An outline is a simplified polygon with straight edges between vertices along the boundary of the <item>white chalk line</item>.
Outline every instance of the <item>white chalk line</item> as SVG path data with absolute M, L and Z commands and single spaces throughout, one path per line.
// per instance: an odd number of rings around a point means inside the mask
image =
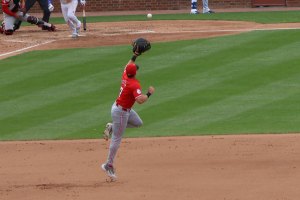
M 132 35 L 136 34 L 151 33 L 158 33 L 152 30 L 142 30 L 140 31 L 130 31 L 117 33 L 113 33 L 109 34 L 111 33 L 105 33 L 101 35 L 106 36 L 112 36 L 121 35 L 132 34 Z
M 107 33 L 101 34 L 104 36 L 113 36 L 130 34 L 135 35 L 133 34 L 150 33 L 163 34 L 182 33 L 202 33 L 221 32 L 241 32 L 258 31 L 277 30 L 295 30 L 300 29 L 300 27 L 294 28 L 257 28 L 251 29 L 247 28 L 243 29 L 234 29 L 208 30 L 188 30 L 170 31 L 156 31 L 152 30 L 142 31 L 130 32 L 124 33 L 126 32 L 118 33 L 113 33 L 111 34 Z
M 18 43 L 28 43 L 28 41 L 20 40 L 12 39 L 14 40 L 7 40 L 4 42 L 9 42 L 9 43 L 13 42 Z
M 52 41 L 48 41 L 34 45 L 20 49 L 13 51 L 2 54 L 0 54 L 0 57 L 6 56 L 12 54 L 18 53 L 32 48 L 43 45 L 56 41 L 54 40 L 50 40 Z

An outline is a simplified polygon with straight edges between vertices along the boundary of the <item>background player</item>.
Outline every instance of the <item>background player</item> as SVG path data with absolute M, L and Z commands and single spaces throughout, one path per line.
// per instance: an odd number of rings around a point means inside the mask
M 203 8 L 203 12 L 204 14 L 215 13 L 214 11 L 210 10 L 210 8 L 208 6 L 208 0 L 202 0 Z M 197 6 L 197 0 L 191 0 L 191 12 L 189 13 L 194 14 L 199 14 L 199 12 Z
M 33 16 L 31 16 L 20 11 L 21 6 L 20 4 L 20 0 L 2 0 L 3 17 L 4 19 L 1 26 L 0 31 L 0 33 L 4 33 L 6 35 L 12 35 L 15 30 L 14 24 L 19 20 L 20 21 L 25 21 L 38 26 L 43 26 L 47 27 L 47 30 L 51 31 L 55 31 L 55 26 L 46 22 L 43 21 Z
M 76 9 L 78 5 L 78 0 L 60 0 L 61 4 L 61 7 L 64 18 L 65 21 L 71 30 L 72 32 L 72 38 L 77 38 L 79 35 L 80 30 L 81 26 L 81 23 L 75 15 Z M 80 0 L 81 5 L 84 6 L 85 6 L 86 2 L 86 0 Z
M 135 102 L 141 104 L 145 103 L 154 92 L 155 91 L 154 87 L 150 86 L 148 90 L 147 94 L 142 94 L 141 87 L 139 81 L 135 78 L 138 67 L 135 63 L 135 60 L 139 54 L 135 54 L 128 63 L 125 68 L 123 73 L 121 85 L 120 92 L 118 97 L 112 106 L 111 110 L 111 114 L 113 123 L 108 123 L 105 132 L 107 133 L 112 132 L 112 136 L 107 160 L 106 163 L 102 164 L 102 168 L 112 180 L 116 180 L 115 170 L 113 166 L 114 160 L 122 139 L 122 137 L 126 128 L 131 128 L 140 127 L 143 123 L 139 116 L 132 108 Z
M 22 11 L 22 12 L 26 13 L 33 7 L 36 2 L 38 2 L 40 6 L 43 11 L 43 16 L 42 20 L 48 23 L 50 18 L 51 13 L 54 9 L 54 7 L 52 3 L 52 0 L 25 0 L 25 6 Z M 22 21 L 17 21 L 15 24 L 15 30 L 19 29 L 19 28 L 21 25 Z M 45 26 L 41 26 L 42 30 L 47 30 L 49 29 Z

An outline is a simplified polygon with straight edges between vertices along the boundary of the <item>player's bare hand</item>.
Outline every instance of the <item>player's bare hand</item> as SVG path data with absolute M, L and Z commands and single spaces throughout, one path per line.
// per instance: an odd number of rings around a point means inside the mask
M 148 91 L 151 95 L 152 94 L 155 92 L 155 88 L 152 86 L 151 85 L 148 89 Z

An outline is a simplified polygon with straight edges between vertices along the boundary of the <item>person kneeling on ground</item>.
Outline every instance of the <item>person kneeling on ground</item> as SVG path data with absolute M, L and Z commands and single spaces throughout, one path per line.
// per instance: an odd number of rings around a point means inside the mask
M 17 20 L 25 21 L 29 23 L 37 25 L 38 27 L 45 26 L 46 26 L 49 31 L 55 31 L 56 29 L 54 25 L 43 21 L 37 18 L 38 17 L 30 16 L 29 14 L 25 14 L 21 11 L 21 7 L 20 0 L 2 0 L 2 4 L 3 16 L 4 19 L 1 25 L 0 29 L 0 33 L 4 33 L 6 35 L 11 35 L 14 33 L 15 29 L 14 25 Z

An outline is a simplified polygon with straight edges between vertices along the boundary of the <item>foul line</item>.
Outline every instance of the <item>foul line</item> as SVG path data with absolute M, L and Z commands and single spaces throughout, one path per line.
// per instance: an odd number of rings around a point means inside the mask
M 20 49 L 10 52 L 2 54 L 0 54 L 0 57 L 6 56 L 12 54 L 13 54 L 27 50 L 38 46 L 50 43 L 56 40 L 52 40 L 50 41 L 46 41 L 48 42 L 41 43 L 31 46 Z
M 143 33 L 151 33 L 162 34 L 181 33 L 202 33 L 221 32 L 241 32 L 258 31 L 277 30 L 295 30 L 300 29 L 300 27 L 296 27 L 292 28 L 252 28 L 236 29 L 232 29 L 214 30 L 215 29 L 209 30 L 187 30 L 169 31 L 156 31 L 152 30 L 138 31 L 134 32 L 134 31 L 129 32 L 113 33 L 104 33 L 101 35 L 108 36 L 113 36 L 130 34 L 131 35 Z

